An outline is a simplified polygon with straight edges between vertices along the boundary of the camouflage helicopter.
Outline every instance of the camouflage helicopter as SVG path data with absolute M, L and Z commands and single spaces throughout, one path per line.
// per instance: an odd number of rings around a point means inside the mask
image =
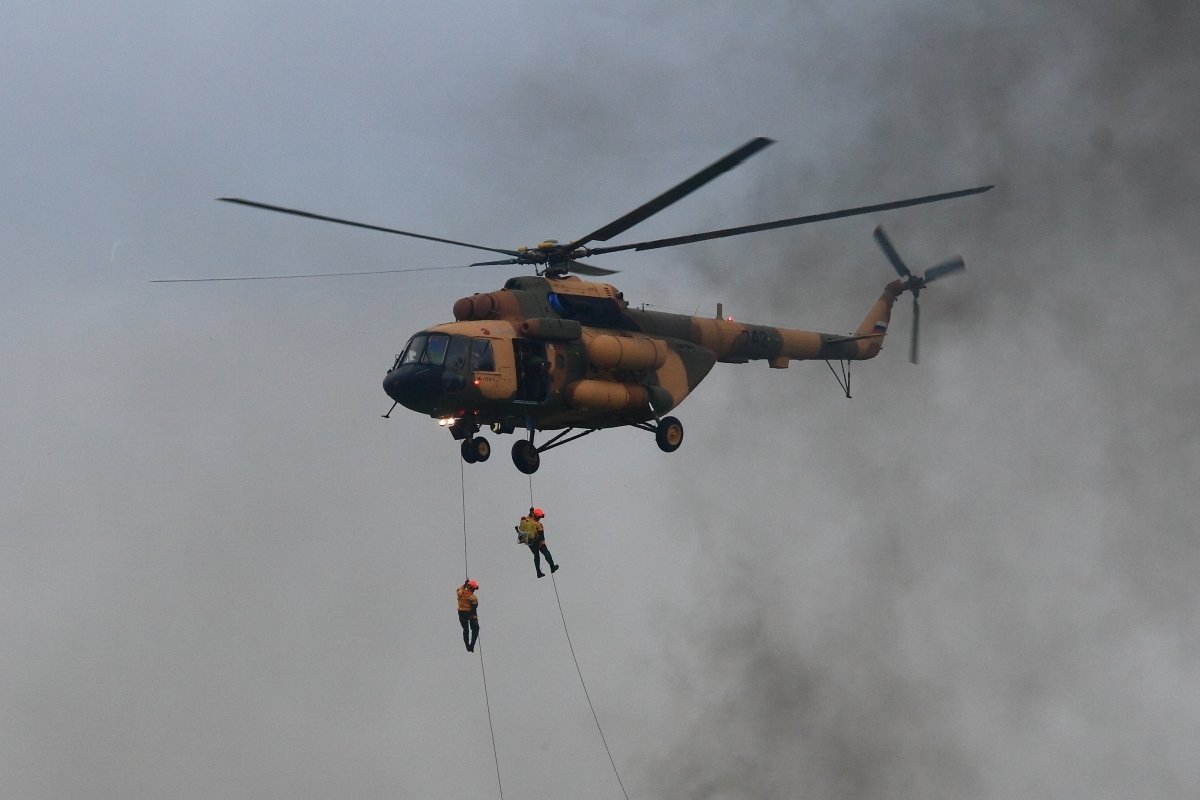
M 482 246 L 236 198 L 219 198 L 225 202 L 496 253 L 507 257 L 462 266 L 530 265 L 535 274 L 510 278 L 501 289 L 461 298 L 453 304 L 454 321 L 427 327 L 411 337 L 382 380 L 385 393 L 394 401 L 385 418 L 399 405 L 438 420 L 460 444 L 461 457 L 469 464 L 489 460 L 492 445 L 480 432 L 485 426 L 498 435 L 523 431 L 512 447 L 512 461 L 521 472 L 532 475 L 539 467 L 542 453 L 602 429 L 630 426 L 653 433 L 660 450 L 673 453 L 684 440 L 681 421 L 669 415 L 717 364 L 764 360 L 773 368 L 786 368 L 791 360 L 849 361 L 871 359 L 881 350 L 895 299 L 906 290 L 913 296 L 911 359 L 916 363 L 920 291 L 934 280 L 965 269 L 957 256 L 919 275 L 911 273 L 880 227 L 874 235 L 900 277 L 886 286 L 854 333 L 838 334 L 736 322 L 721 315 L 711 318 L 633 308 L 613 285 L 578 277 L 612 275 L 615 271 L 583 263 L 582 259 L 625 250 L 642 251 L 941 201 L 988 191 L 986 186 L 701 233 L 614 246 L 588 247 L 589 243 L 609 241 L 773 143 L 762 137 L 753 139 L 676 186 L 607 225 L 564 245 L 553 239 L 513 250 Z M 535 443 L 536 432 L 555 432 L 541 444 Z

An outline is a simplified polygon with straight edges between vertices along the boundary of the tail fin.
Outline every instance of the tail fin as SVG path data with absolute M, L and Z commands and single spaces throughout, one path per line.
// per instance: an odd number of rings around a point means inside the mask
M 890 323 L 891 311 L 896 299 L 904 289 L 902 281 L 897 280 L 888 284 L 857 329 L 854 337 L 859 343 L 859 350 L 857 358 L 863 360 L 872 358 L 880 352 Z

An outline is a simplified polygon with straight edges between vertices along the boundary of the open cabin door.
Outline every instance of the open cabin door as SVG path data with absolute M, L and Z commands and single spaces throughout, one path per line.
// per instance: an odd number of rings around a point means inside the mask
M 550 365 L 547 356 L 546 343 L 541 340 L 514 338 L 513 343 L 516 362 L 517 392 L 517 402 L 534 403 L 543 403 L 547 400 L 550 381 Z

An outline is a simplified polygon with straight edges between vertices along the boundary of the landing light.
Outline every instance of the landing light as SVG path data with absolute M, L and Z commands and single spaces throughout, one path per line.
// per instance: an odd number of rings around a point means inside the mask
M 443 427 L 452 425 L 458 420 L 454 417 L 446 417 L 438 419 L 438 424 Z

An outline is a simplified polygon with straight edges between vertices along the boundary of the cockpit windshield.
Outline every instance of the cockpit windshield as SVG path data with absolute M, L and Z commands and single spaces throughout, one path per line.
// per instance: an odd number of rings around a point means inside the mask
M 428 334 L 421 333 L 416 335 L 411 339 L 398 361 L 398 365 L 416 363 L 439 365 L 443 363 L 450 338 L 449 335 L 440 333 Z

